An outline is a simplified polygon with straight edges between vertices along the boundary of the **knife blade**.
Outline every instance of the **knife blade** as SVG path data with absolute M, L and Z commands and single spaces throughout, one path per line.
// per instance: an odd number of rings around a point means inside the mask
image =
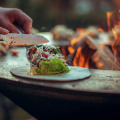
M 6 41 L 8 44 L 8 45 L 15 46 L 19 46 L 34 45 L 41 44 L 49 42 L 46 38 L 40 35 L 30 34 L 16 34 L 10 33 L 6 35 L 4 35 L 0 34 L 0 40 Z

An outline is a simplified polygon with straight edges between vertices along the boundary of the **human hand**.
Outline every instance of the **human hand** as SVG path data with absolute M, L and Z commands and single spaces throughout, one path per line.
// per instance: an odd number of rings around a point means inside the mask
M 0 27 L 0 34 L 8 34 L 9 32 L 7 29 Z
M 0 28 L 0 34 L 7 34 L 8 32 L 13 33 L 18 33 L 18 31 L 15 25 L 13 24 L 15 23 L 23 30 L 25 34 L 29 34 L 32 33 L 32 19 L 27 15 L 19 9 L 15 8 L 4 8 L 0 7 L 0 25 L 2 28 Z M 4 28 L 5 28 L 6 29 L 2 29 Z

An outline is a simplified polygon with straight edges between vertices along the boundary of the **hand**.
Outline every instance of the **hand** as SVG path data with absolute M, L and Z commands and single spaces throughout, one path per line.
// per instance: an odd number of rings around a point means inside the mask
M 8 34 L 9 32 L 7 29 L 0 27 L 0 34 Z
M 32 33 L 32 19 L 27 15 L 19 9 L 15 8 L 1 8 L 0 6 L 0 25 L 2 28 L 0 28 L 0 33 L 7 34 L 8 32 L 9 31 L 11 33 L 18 33 L 16 26 L 13 24 L 15 23 L 23 30 L 25 34 L 29 34 Z M 8 31 L 4 30 L 7 29 Z M 2 29 L 4 28 L 5 28 L 6 29 Z

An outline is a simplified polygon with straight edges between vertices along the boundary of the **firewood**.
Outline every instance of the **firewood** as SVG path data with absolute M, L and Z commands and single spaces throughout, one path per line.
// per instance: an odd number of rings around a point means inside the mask
M 92 57 L 92 59 L 96 64 L 97 68 L 102 69 L 111 70 L 109 69 L 120 70 L 120 63 L 119 62 L 115 62 L 115 57 L 113 53 L 108 47 L 109 46 L 103 45 L 101 45 L 97 44 L 97 41 L 96 43 L 97 51 Z M 92 42 L 92 37 L 91 40 Z M 89 38 L 90 40 L 90 37 Z
M 96 46 L 93 41 L 90 40 L 92 39 L 90 39 L 86 36 L 84 37 L 77 42 L 72 46 L 74 49 L 74 53 L 68 55 L 68 58 L 72 60 L 70 61 L 73 61 L 73 65 L 78 66 L 85 67 L 87 66 L 85 66 L 87 62 L 91 59 L 91 56 L 95 53 L 97 49 Z M 84 62 L 82 63 L 83 60 L 80 59 L 84 59 Z M 80 55 L 77 55 L 78 54 Z M 75 63 L 77 64 L 74 64 Z
M 68 55 L 68 58 L 72 60 L 70 61 L 73 61 L 73 65 L 76 66 L 86 67 L 90 68 L 94 68 L 107 70 L 109 69 L 120 70 L 120 63 L 118 62 L 115 63 L 115 58 L 113 53 L 109 48 L 108 46 L 104 45 L 104 42 L 102 45 L 98 43 L 97 42 L 96 40 L 91 37 L 87 35 L 86 35 L 72 46 L 74 48 L 74 52 L 73 53 Z

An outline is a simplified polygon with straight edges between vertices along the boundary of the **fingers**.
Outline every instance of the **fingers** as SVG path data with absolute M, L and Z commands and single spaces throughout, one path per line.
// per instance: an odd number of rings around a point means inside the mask
M 0 34 L 8 34 L 9 32 L 7 29 L 0 27 Z
M 32 32 L 32 20 L 30 18 L 28 21 L 27 19 L 23 25 L 23 29 L 26 34 L 31 34 Z
M 17 28 L 10 22 L 8 20 L 4 26 L 7 30 L 9 30 L 10 33 L 18 33 L 18 32 Z
M 1 27 L 6 28 L 8 30 L 9 30 L 10 33 L 18 33 L 18 31 L 16 27 L 15 27 L 13 23 L 9 22 L 11 21 L 9 20 L 7 18 L 5 19 L 0 19 L 1 25 Z
M 16 22 L 18 22 L 16 23 L 20 25 L 21 28 L 22 26 L 23 31 L 27 34 L 33 33 L 32 32 L 32 19 L 27 15 L 25 13 L 18 9 L 16 9 L 15 13 L 14 11 L 14 15 L 15 19 L 14 17 L 15 21 Z M 17 11 L 17 12 L 16 13 L 16 11 Z
M 14 33 L 18 33 L 16 26 L 15 27 L 14 23 L 18 23 L 17 24 L 24 32 L 24 33 L 28 34 L 32 33 L 32 19 L 27 15 L 19 9 L 13 8 L 10 9 L 9 7 L 9 9 L 5 8 L 0 8 L 0 26 L 9 30 L 9 32 Z

